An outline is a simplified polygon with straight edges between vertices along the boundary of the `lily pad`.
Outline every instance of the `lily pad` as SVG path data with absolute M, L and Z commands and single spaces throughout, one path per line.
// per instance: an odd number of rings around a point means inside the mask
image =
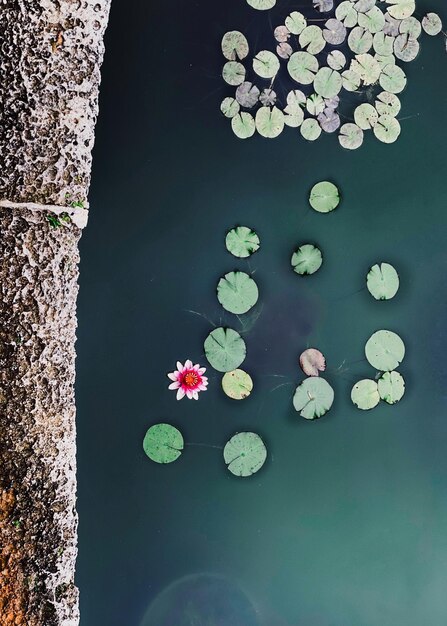
M 325 27 L 323 31 L 323 36 L 326 41 L 332 45 L 340 45 L 346 40 L 347 30 L 344 24 L 339 20 L 335 18 L 331 18 L 325 23 Z
M 349 123 L 343 125 L 340 129 L 339 138 L 339 142 L 341 146 L 347 149 L 352 150 L 359 148 L 362 145 L 364 136 L 362 129 L 355 124 Z
M 356 10 L 360 13 L 364 13 L 368 11 L 373 8 L 376 4 L 376 0 L 352 0 L 350 1 L 355 2 L 354 6 Z
M 342 75 L 343 87 L 346 91 L 350 92 L 354 92 L 358 90 L 360 86 L 361 82 L 361 77 L 355 72 L 349 69 L 343 72 Z
M 299 43 L 302 49 L 306 49 L 310 54 L 314 55 L 319 53 L 326 47 L 326 42 L 322 34 L 322 30 L 319 26 L 315 25 L 310 25 L 305 28 L 299 35 Z
M 307 25 L 307 21 L 303 14 L 297 11 L 293 11 L 285 20 L 285 25 L 290 32 L 295 35 L 299 35 L 305 29 Z
M 323 131 L 327 133 L 332 133 L 336 131 L 340 127 L 341 123 L 340 117 L 333 109 L 327 108 L 318 116 L 318 121 Z
M 318 11 L 321 13 L 329 12 L 332 11 L 334 4 L 334 0 L 313 0 L 313 7 Z
M 160 423 L 150 427 L 147 431 L 143 441 L 143 447 L 144 451 L 149 458 L 156 463 L 165 464 L 173 462 L 179 458 L 184 448 L 184 440 L 182 435 L 178 429 L 168 424 Z
M 311 244 L 302 244 L 293 254 L 291 260 L 291 264 L 295 272 L 300 275 L 312 275 L 320 269 L 323 261 L 321 251 L 315 246 Z
M 304 373 L 308 376 L 312 377 L 317 376 L 326 369 L 326 361 L 324 355 L 318 350 L 313 348 L 309 348 L 304 351 L 300 356 L 300 366 Z
M 442 32 L 442 21 L 438 14 L 431 12 L 426 14 L 422 20 L 422 27 L 427 34 L 431 36 L 436 36 Z
M 392 371 L 390 372 L 385 372 L 378 381 L 378 389 L 380 396 L 380 398 L 389 404 L 395 404 L 401 400 L 405 392 L 405 383 L 404 379 L 399 372 Z
M 398 65 L 389 65 L 384 67 L 380 76 L 379 81 L 380 85 L 384 90 L 394 94 L 397 94 L 403 91 L 406 85 L 407 81 L 406 76 L 404 72 Z
M 319 64 L 317 58 L 308 52 L 302 51 L 293 53 L 288 62 L 287 68 L 290 75 L 295 81 L 303 85 L 311 84 L 314 80 L 319 68 Z
M 276 93 L 273 89 L 269 88 L 265 89 L 264 89 L 260 95 L 259 100 L 263 106 L 274 106 L 276 102 L 277 98 L 277 94 Z
M 377 122 L 374 127 L 373 131 L 377 139 L 384 143 L 389 144 L 394 143 L 398 138 L 400 134 L 401 130 L 400 124 L 396 118 L 390 115 L 384 114 L 379 117 Z
M 338 188 L 333 183 L 326 181 L 322 181 L 313 186 L 310 193 L 309 202 L 313 209 L 321 213 L 327 213 L 332 211 L 339 205 L 340 199 L 340 194 Z
M 239 103 L 233 98 L 227 97 L 222 101 L 221 106 L 221 112 L 228 118 L 232 118 L 239 113 L 240 107 Z
M 394 46 L 394 53 L 397 58 L 405 62 L 410 62 L 414 60 L 418 56 L 420 48 L 419 42 L 415 39 L 406 34 L 401 34 L 395 39 Z
M 360 410 L 369 410 L 377 406 L 380 401 L 380 397 L 378 389 L 378 385 L 376 381 L 368 379 L 364 379 L 356 383 L 353 387 L 351 393 L 351 400 Z
M 399 288 L 399 277 L 397 272 L 393 266 L 387 263 L 381 263 L 371 267 L 367 276 L 367 289 L 376 300 L 388 300 L 393 298 L 396 294 Z
M 278 56 L 283 59 L 289 59 L 293 53 L 293 49 L 290 44 L 289 44 L 285 42 L 278 44 L 276 51 Z
M 338 72 L 328 67 L 324 67 L 319 70 L 314 79 L 314 88 L 317 94 L 318 94 L 325 98 L 330 98 L 335 96 L 342 90 L 342 77 Z
M 285 115 L 284 118 L 284 122 L 287 126 L 295 128 L 299 127 L 302 123 L 304 119 L 304 113 L 300 105 L 296 104 L 288 104 L 284 110 Z
M 268 10 L 272 8 L 276 5 L 276 0 L 246 0 L 249 5 L 253 8 L 259 10 Z
M 253 382 L 249 374 L 239 368 L 230 372 L 225 373 L 222 379 L 222 387 L 225 394 L 229 397 L 235 400 L 241 400 L 247 398 L 250 394 L 253 388 Z
M 415 0 L 385 0 L 386 3 L 390 5 L 387 10 L 390 15 L 395 19 L 402 20 L 412 15 L 416 9 Z
M 371 48 L 373 44 L 373 36 L 371 33 L 360 26 L 357 26 L 351 30 L 348 39 L 348 45 L 351 50 L 356 54 L 364 54 L 368 52 Z
M 415 39 L 419 38 L 422 32 L 421 22 L 416 18 L 412 16 L 401 21 L 399 28 L 399 32 L 402 34 L 408 34 L 411 38 Z
M 288 28 L 284 25 L 279 25 L 281 26 L 276 27 L 274 31 L 274 36 L 276 40 L 280 43 L 287 42 L 291 35 L 291 34 Z
M 260 95 L 260 91 L 257 86 L 253 85 L 250 81 L 246 81 L 237 87 L 236 92 L 236 100 L 242 107 L 246 108 L 250 108 L 254 107 L 257 103 Z
M 325 107 L 325 102 L 322 96 L 315 94 L 311 94 L 307 99 L 306 104 L 306 108 L 310 115 L 317 116 L 324 111 Z
M 374 57 L 378 64 L 379 64 L 381 72 L 382 72 L 385 67 L 389 65 L 393 65 L 396 64 L 396 59 L 393 54 L 385 56 L 377 54 L 375 54 Z
M 256 127 L 255 122 L 253 118 L 249 113 L 245 112 L 241 112 L 232 118 L 231 124 L 233 132 L 237 137 L 241 139 L 245 139 L 251 137 L 255 132 Z
M 367 359 L 371 366 L 380 371 L 391 371 L 396 369 L 404 359 L 405 353 L 405 346 L 401 338 L 394 332 L 386 330 L 379 330 L 373 334 L 367 342 L 365 348 L 365 354 Z
M 253 68 L 256 74 L 262 78 L 269 79 L 274 77 L 278 72 L 280 68 L 280 63 L 278 59 L 274 53 L 268 50 L 264 50 L 257 53 L 253 60 Z
M 393 54 L 394 44 L 395 37 L 387 35 L 382 31 L 375 34 L 373 41 L 373 46 L 376 53 L 382 56 L 390 56 Z
M 354 60 L 351 63 L 350 69 L 356 73 L 362 80 L 365 86 L 375 84 L 378 80 L 381 73 L 381 67 L 375 58 L 369 54 L 365 53 L 356 56 Z
M 373 34 L 377 33 L 383 30 L 385 23 L 385 18 L 383 12 L 377 6 L 373 6 L 371 9 L 364 13 L 359 13 L 358 20 L 358 25 Z
M 371 104 L 367 103 L 363 103 L 356 108 L 354 112 L 354 119 L 356 124 L 363 130 L 368 130 L 374 127 L 376 124 L 379 116 L 377 111 Z
M 316 119 L 309 118 L 304 120 L 300 127 L 300 131 L 303 138 L 309 141 L 314 141 L 318 139 L 321 134 L 321 129 Z
M 377 99 L 375 103 L 375 107 L 379 115 L 390 115 L 394 117 L 398 115 L 401 109 L 401 104 L 399 98 L 394 94 L 385 91 L 378 94 Z
M 353 4 L 350 0 L 345 0 L 337 6 L 335 14 L 337 19 L 343 22 L 344 25 L 348 28 L 352 28 L 356 26 L 358 22 L 358 12 Z
M 269 107 L 261 107 L 256 114 L 256 129 L 260 135 L 266 138 L 276 138 L 282 131 L 284 127 L 284 113 L 276 107 L 271 108 Z
M 233 255 L 239 258 L 247 258 L 256 252 L 260 247 L 260 241 L 258 235 L 251 228 L 244 226 L 237 226 L 229 231 L 226 236 L 226 240 L 225 241 L 227 250 Z
M 228 328 L 218 327 L 209 334 L 204 343 L 204 349 L 205 355 L 211 366 L 216 370 L 220 372 L 228 372 L 237 369 L 242 363 L 246 356 L 246 346 L 244 341 L 240 335 L 235 330 Z
M 306 100 L 307 98 L 303 91 L 296 89 L 298 90 L 293 90 L 288 93 L 287 96 L 287 104 L 289 105 L 293 105 L 297 104 L 298 105 L 303 106 L 306 104 Z
M 240 63 L 235 61 L 228 61 L 223 68 L 222 74 L 223 78 L 227 84 L 234 86 L 239 85 L 244 82 L 245 78 L 246 71 L 244 66 Z
M 240 477 L 247 477 L 251 476 L 261 469 L 265 462 L 267 457 L 267 450 L 260 436 L 255 433 L 249 432 L 242 432 L 236 434 L 226 443 L 223 454 L 225 463 L 229 471 L 234 475 Z
M 293 402 L 294 408 L 303 417 L 310 420 L 317 419 L 325 415 L 330 409 L 333 403 L 334 397 L 334 391 L 328 382 L 324 379 L 320 377 L 309 377 L 302 382 L 297 388 L 294 395 Z
M 330 68 L 338 71 L 343 69 L 346 65 L 347 60 L 345 55 L 341 51 L 337 50 L 333 50 L 328 54 L 327 59 L 327 63 Z
M 224 36 L 221 43 L 222 51 L 225 58 L 231 61 L 242 60 L 249 54 L 249 46 L 246 38 L 240 31 L 229 31 Z
M 399 34 L 399 30 L 401 22 L 401 20 L 394 19 L 389 13 L 386 13 L 385 18 L 385 24 L 383 30 L 384 34 L 390 36 L 395 37 Z
M 258 287 L 253 279 L 249 275 L 244 272 L 238 271 L 228 273 L 220 279 L 217 288 L 217 296 L 220 303 L 224 309 L 231 313 L 238 314 L 243 314 L 249 311 L 257 302 L 259 295 Z

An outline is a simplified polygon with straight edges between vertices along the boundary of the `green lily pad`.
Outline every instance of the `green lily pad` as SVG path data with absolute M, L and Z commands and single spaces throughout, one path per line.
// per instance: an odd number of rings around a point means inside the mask
M 255 122 L 251 114 L 245 112 L 241 112 L 234 116 L 231 121 L 232 129 L 234 133 L 237 137 L 241 139 L 245 139 L 250 137 L 254 134 L 256 129 Z
M 285 20 L 285 25 L 289 31 L 291 33 L 295 35 L 300 35 L 302 31 L 307 27 L 307 21 L 303 14 L 297 11 L 293 11 Z
M 398 20 L 402 20 L 412 15 L 416 9 L 415 0 L 385 0 L 386 3 L 390 5 L 387 10 L 390 15 L 394 18 Z
M 379 330 L 373 334 L 367 342 L 365 348 L 365 354 L 367 359 L 371 366 L 380 371 L 391 371 L 396 369 L 404 359 L 405 353 L 405 346 L 401 338 L 394 332 L 386 330 Z
M 299 43 L 302 49 L 306 49 L 308 53 L 314 55 L 319 53 L 326 47 L 326 42 L 322 34 L 322 30 L 319 26 L 315 25 L 310 25 L 305 28 L 299 35 Z
M 309 198 L 309 202 L 312 208 L 318 212 L 323 213 L 327 213 L 333 211 L 339 205 L 340 199 L 340 194 L 338 188 L 333 183 L 326 181 L 322 181 L 312 187 Z
M 380 116 L 373 130 L 375 136 L 382 142 L 388 144 L 394 143 L 398 138 L 400 136 L 401 128 L 399 121 L 394 117 L 390 115 L 384 115 Z
M 380 85 L 384 90 L 389 92 L 395 94 L 402 92 L 406 86 L 407 80 L 406 76 L 404 72 L 399 66 L 390 64 L 384 67 L 380 76 L 379 81 Z
M 222 388 L 226 395 L 235 400 L 241 400 L 247 398 L 250 394 L 253 388 L 253 382 L 249 374 L 240 369 L 236 369 L 225 374 L 222 379 Z
M 303 417 L 310 420 L 317 419 L 325 415 L 330 409 L 333 403 L 334 397 L 334 392 L 332 388 L 326 380 L 320 377 L 309 377 L 302 382 L 296 389 L 293 399 L 293 404 L 296 411 Z
M 232 118 L 239 113 L 240 109 L 239 103 L 233 98 L 227 97 L 222 101 L 221 106 L 221 112 L 228 118 Z
M 296 104 L 288 104 L 284 110 L 284 123 L 288 126 L 294 128 L 298 128 L 302 123 L 304 119 L 304 113 L 300 105 Z
M 349 69 L 342 72 L 343 87 L 346 91 L 351 92 L 355 92 L 359 89 L 361 82 L 361 77 L 355 72 Z
M 249 432 L 242 432 L 234 435 L 225 445 L 223 454 L 225 463 L 229 471 L 234 475 L 240 477 L 247 477 L 251 476 L 260 470 L 267 458 L 267 450 L 260 436 L 255 433 Z
M 401 109 L 401 104 L 399 98 L 394 94 L 385 91 L 378 94 L 377 99 L 375 103 L 375 107 L 379 115 L 390 115 L 394 117 L 398 115 Z
M 353 387 L 351 393 L 351 400 L 360 410 L 369 410 L 377 406 L 380 400 L 380 397 L 378 389 L 378 385 L 376 381 L 368 379 L 364 379 L 356 383 Z
M 276 5 L 276 0 L 246 0 L 249 5 L 253 8 L 259 10 L 268 10 L 272 8 Z
M 325 101 L 323 97 L 319 95 L 315 94 L 311 94 L 307 99 L 306 104 L 306 108 L 310 115 L 317 116 L 324 111 L 325 107 Z
M 431 12 L 426 14 L 422 20 L 422 27 L 427 34 L 431 36 L 436 36 L 442 32 L 442 21 L 438 14 Z
M 367 103 L 363 103 L 356 108 L 354 112 L 354 119 L 356 124 L 363 130 L 368 130 L 374 127 L 376 124 L 379 116 L 377 111 L 371 104 Z
M 226 83 L 232 86 L 237 86 L 244 82 L 246 73 L 245 67 L 241 63 L 234 61 L 229 61 L 223 66 L 222 76 Z
M 284 128 L 284 115 L 282 111 L 276 107 L 271 108 L 266 106 L 258 109 L 255 120 L 257 130 L 260 135 L 266 138 L 277 138 Z
M 260 247 L 260 241 L 258 235 L 251 228 L 244 226 L 237 226 L 229 231 L 226 236 L 226 240 L 225 241 L 227 250 L 236 257 L 241 258 L 247 258 L 257 251 Z
M 373 41 L 373 46 L 376 53 L 382 56 L 391 56 L 393 53 L 394 37 L 387 35 L 382 31 L 375 34 Z
M 168 424 L 160 423 L 150 427 L 147 431 L 143 441 L 143 447 L 144 451 L 149 458 L 156 463 L 165 464 L 173 462 L 179 458 L 184 448 L 184 442 L 183 437 L 178 429 Z
M 370 50 L 373 45 L 373 36 L 371 33 L 360 26 L 357 26 L 351 30 L 348 39 L 348 45 L 352 52 L 357 55 L 366 53 Z
M 378 80 L 381 73 L 381 68 L 379 63 L 374 57 L 367 53 L 356 56 L 354 60 L 351 63 L 350 69 L 358 75 L 366 86 L 375 84 Z
M 343 69 L 346 65 L 347 60 L 345 55 L 341 51 L 337 50 L 333 50 L 328 54 L 327 59 L 327 63 L 330 68 L 339 71 Z
M 401 374 L 395 371 L 385 372 L 378 381 L 378 389 L 381 399 L 390 404 L 394 404 L 401 400 L 405 392 L 405 382 Z
M 262 78 L 269 79 L 274 77 L 278 73 L 280 66 L 279 60 L 275 54 L 267 50 L 263 50 L 256 54 L 253 60 L 253 68 L 256 74 Z
M 338 72 L 328 67 L 322 67 L 317 73 L 314 79 L 314 86 L 315 92 L 325 98 L 331 98 L 339 94 L 342 88 L 342 77 Z
M 204 343 L 204 347 L 205 355 L 211 366 L 216 370 L 220 372 L 227 372 L 238 368 L 242 363 L 246 356 L 246 346 L 244 341 L 240 335 L 234 329 L 218 327 L 209 334 Z
M 295 272 L 300 275 L 313 275 L 321 266 L 323 261 L 321 252 L 318 248 L 311 244 L 304 244 L 297 249 L 293 254 L 291 260 L 291 264 Z
M 394 46 L 394 54 L 398 59 L 403 61 L 408 62 L 415 60 L 419 53 L 420 47 L 419 42 L 415 39 L 406 34 L 401 34 L 395 39 Z
M 379 7 L 373 6 L 371 9 L 364 13 L 359 13 L 358 20 L 358 25 L 373 34 L 377 33 L 383 30 L 385 23 L 385 18 L 383 13 Z
M 352 150 L 359 148 L 363 144 L 364 134 L 362 129 L 355 124 L 349 123 L 343 125 L 340 129 L 339 138 L 339 142 L 341 146 L 347 149 Z
M 396 294 L 399 288 L 399 277 L 397 272 L 393 266 L 387 263 L 381 263 L 371 267 L 367 276 L 367 289 L 376 300 L 388 300 L 393 298 Z
M 344 25 L 348 28 L 352 28 L 356 26 L 358 22 L 358 12 L 350 0 L 345 0 L 337 6 L 335 14 L 337 19 L 343 22 Z
M 300 130 L 302 137 L 308 141 L 314 141 L 320 137 L 322 130 L 316 119 L 309 118 L 305 119 L 301 125 Z
M 217 296 L 220 303 L 226 311 L 236 314 L 243 314 L 249 311 L 257 302 L 259 295 L 258 287 L 253 279 L 249 275 L 244 272 L 238 271 L 228 273 L 220 279 L 217 288 Z
M 314 80 L 316 74 L 319 68 L 319 64 L 317 58 L 308 52 L 302 51 L 293 53 L 288 62 L 287 66 L 290 76 L 297 82 L 303 85 L 311 84 Z
M 422 26 L 419 20 L 412 16 L 401 21 L 399 28 L 399 32 L 402 34 L 408 34 L 411 38 L 415 39 L 419 38 L 422 32 Z
M 221 44 L 222 52 L 225 58 L 231 61 L 242 60 L 249 54 L 249 46 L 246 38 L 240 31 L 229 31 L 223 36 Z

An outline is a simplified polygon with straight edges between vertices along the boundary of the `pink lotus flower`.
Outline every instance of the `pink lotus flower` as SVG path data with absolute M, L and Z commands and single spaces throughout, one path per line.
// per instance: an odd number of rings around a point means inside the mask
M 181 400 L 185 395 L 189 399 L 193 399 L 198 400 L 198 392 L 207 390 L 208 378 L 202 375 L 206 372 L 206 368 L 200 366 L 199 364 L 193 365 L 192 361 L 187 360 L 184 365 L 181 362 L 177 361 L 177 370 L 167 374 L 168 378 L 173 381 L 168 388 L 171 390 L 177 390 L 176 400 Z

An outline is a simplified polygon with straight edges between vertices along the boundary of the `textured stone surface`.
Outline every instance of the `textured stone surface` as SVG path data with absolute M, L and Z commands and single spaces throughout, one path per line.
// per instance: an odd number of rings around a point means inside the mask
M 61 207 L 85 220 L 98 96 L 104 32 L 111 0 L 0 0 L 0 447 L 0 625 L 49 626 L 76 626 L 79 622 L 78 593 L 73 582 L 77 545 L 74 373 L 79 229 L 73 221 L 60 219 Z

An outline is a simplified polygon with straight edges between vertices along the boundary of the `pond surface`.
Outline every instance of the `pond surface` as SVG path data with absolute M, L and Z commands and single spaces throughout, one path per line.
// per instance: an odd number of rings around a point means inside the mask
M 229 92 L 220 79 L 222 33 L 235 28 L 271 40 L 269 15 L 253 11 L 241 0 L 217 4 L 202 0 L 161 2 L 113 0 L 95 154 L 90 223 L 81 241 L 77 399 L 80 537 L 77 581 L 81 591 L 81 626 L 440 626 L 445 625 L 447 576 L 447 365 L 446 143 L 447 59 L 442 39 L 423 37 L 421 56 L 407 67 L 409 82 L 402 99 L 402 136 L 389 147 L 368 136 L 362 149 L 351 153 L 340 148 L 336 137 L 327 135 L 311 145 L 289 128 L 276 140 L 236 140 L 218 105 Z M 233 402 L 221 392 L 219 375 L 209 369 L 210 385 L 199 401 L 176 401 L 165 377 L 179 359 L 205 363 L 203 341 L 214 325 L 222 322 L 244 333 L 248 352 L 244 367 L 254 378 L 255 390 L 245 402 Z M 382 327 L 400 333 L 408 352 L 400 370 L 407 381 L 407 394 L 397 406 L 380 405 L 371 412 L 360 412 L 350 402 L 350 388 L 358 379 L 375 375 L 364 358 L 364 344 L 371 334 Z M 297 357 L 308 346 L 318 347 L 327 357 L 327 375 L 336 392 L 333 409 L 323 419 L 308 423 L 295 412 L 290 398 L 301 377 Z M 249 480 L 236 479 L 225 468 L 220 448 L 236 431 L 253 430 L 261 435 L 270 453 L 265 467 Z M 254 273 L 261 295 L 256 310 L 241 321 L 223 312 L 214 294 L 219 276 L 236 268 Z M 179 461 L 165 467 L 154 464 L 142 452 L 142 439 L 149 425 L 162 421 L 180 428 L 187 442 L 212 446 L 187 446 Z M 401 289 L 392 301 L 376 302 L 363 287 L 367 268 L 379 261 L 389 261 L 400 271 Z M 248 261 L 234 259 L 224 248 L 225 232 L 236 224 L 247 224 L 259 233 L 263 248 Z M 344 195 L 339 209 L 324 216 L 308 209 L 307 196 L 314 182 L 330 179 L 337 183 Z M 311 278 L 293 274 L 289 258 L 298 243 L 315 242 L 325 254 L 323 268 Z M 440 0 L 418 1 L 418 11 L 437 10 L 447 22 L 447 10 Z M 273 26 L 285 18 L 288 2 L 271 11 Z

